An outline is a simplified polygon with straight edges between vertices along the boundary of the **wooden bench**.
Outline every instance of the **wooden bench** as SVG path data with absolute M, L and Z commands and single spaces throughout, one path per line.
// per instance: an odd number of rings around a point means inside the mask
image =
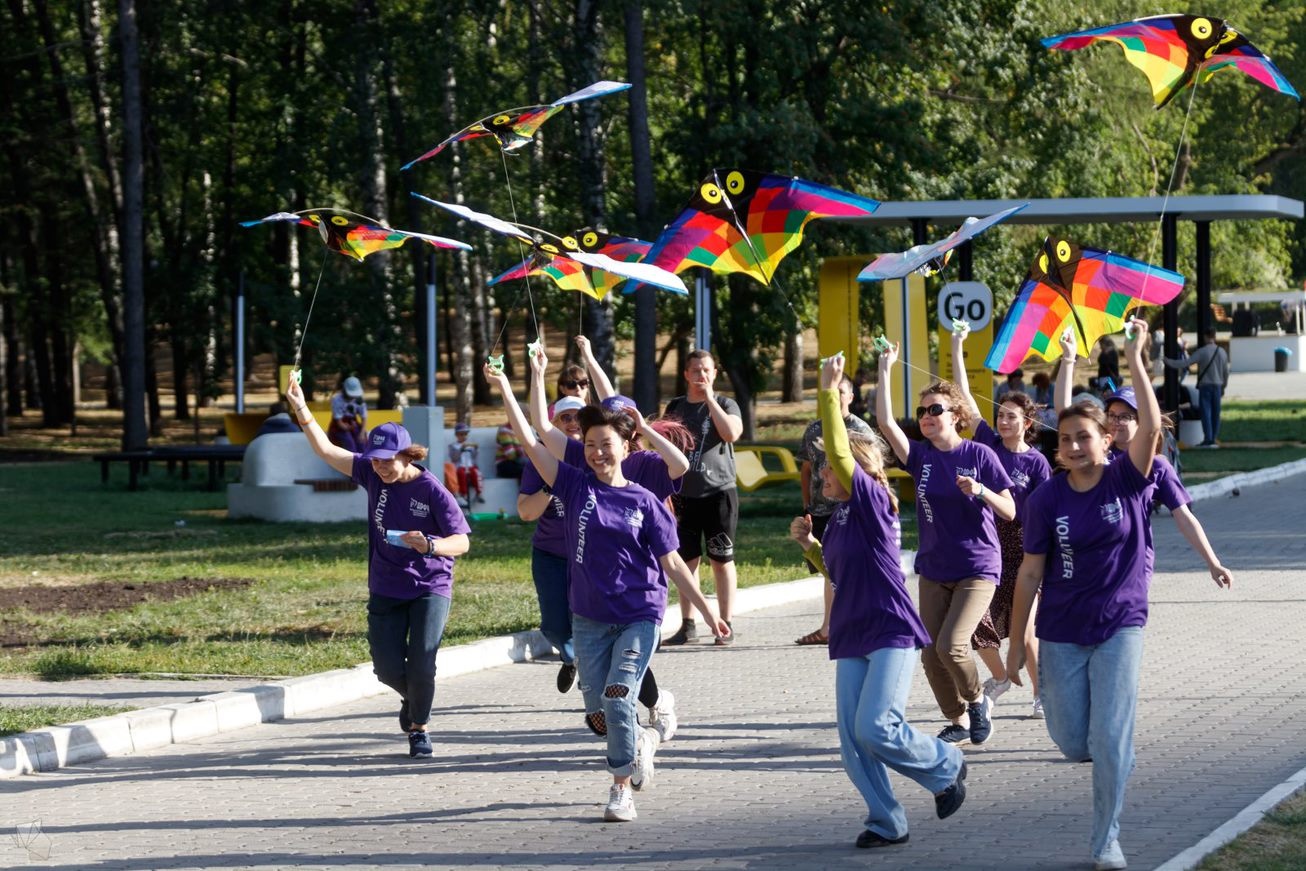
M 244 445 L 182 445 L 132 451 L 105 453 L 93 455 L 92 461 L 100 463 L 102 484 L 108 482 L 110 464 L 125 461 L 129 470 L 129 490 L 134 491 L 139 488 L 139 476 L 148 475 L 150 462 L 166 462 L 169 473 L 173 472 L 177 465 L 181 465 L 182 479 L 189 480 L 190 462 L 202 462 L 207 464 L 207 490 L 216 491 L 218 480 L 225 477 L 225 463 L 230 462 L 242 462 L 245 450 Z
M 752 492 L 764 486 L 790 481 L 801 482 L 801 476 L 793 454 L 788 449 L 777 446 L 752 445 L 750 446 L 736 446 L 735 454 L 737 486 L 747 492 Z M 765 456 L 773 459 L 773 466 L 778 463 L 780 469 L 768 468 L 763 460 Z

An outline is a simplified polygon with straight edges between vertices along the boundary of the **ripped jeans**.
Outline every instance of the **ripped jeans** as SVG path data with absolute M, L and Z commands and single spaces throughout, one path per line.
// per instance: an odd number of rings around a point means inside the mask
M 637 693 L 656 645 L 659 625 L 648 621 L 622 625 L 606 624 L 573 613 L 573 635 L 580 688 L 584 698 L 586 724 L 593 732 L 607 739 L 607 767 L 615 776 L 628 776 L 633 773 L 639 727 L 637 716 Z

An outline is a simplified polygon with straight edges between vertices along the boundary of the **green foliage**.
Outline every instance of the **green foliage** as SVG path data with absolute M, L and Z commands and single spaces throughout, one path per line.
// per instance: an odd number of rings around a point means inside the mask
M 43 705 L 10 707 L 0 706 L 0 737 L 16 734 L 54 725 L 70 723 L 120 713 L 133 709 L 129 706 L 89 705 Z

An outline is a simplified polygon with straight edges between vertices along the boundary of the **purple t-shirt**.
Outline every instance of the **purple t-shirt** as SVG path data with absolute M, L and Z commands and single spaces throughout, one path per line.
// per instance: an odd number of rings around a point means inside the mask
M 621 625 L 645 621 L 660 624 L 666 609 L 668 586 L 658 558 L 679 548 L 675 521 L 660 499 L 636 483 L 617 488 L 602 483 L 593 475 L 561 462 L 553 485 L 554 495 L 563 502 L 566 518 L 566 538 L 569 573 L 569 603 L 572 612 L 604 624 Z
M 1014 452 L 1006 448 L 999 433 L 990 427 L 985 421 L 981 420 L 977 425 L 974 440 L 993 449 L 1012 482 L 1012 494 L 1015 504 L 1017 522 L 1023 522 L 1023 509 L 1030 493 L 1042 483 L 1050 478 L 1052 473 L 1050 465 L 1041 452 L 1033 448 L 1023 452 Z
M 536 522 L 536 529 L 532 538 L 532 547 L 555 557 L 565 558 L 566 553 L 565 534 L 565 510 L 561 502 L 556 496 L 552 496 L 547 506 Z M 524 466 L 518 493 L 525 495 L 531 495 L 540 491 L 545 483 L 529 458 Z
M 892 511 L 889 498 L 883 487 L 859 467 L 854 467 L 851 498 L 837 505 L 823 534 L 822 553 L 836 593 L 830 618 L 829 655 L 831 659 L 862 657 L 881 648 L 923 648 L 931 643 L 905 585 L 900 563 L 900 533 L 898 515 Z
M 1192 498 L 1182 484 L 1174 467 L 1168 460 L 1159 454 L 1154 457 L 1149 481 L 1155 489 L 1153 500 L 1163 505 L 1172 512 L 1178 508 L 1192 504 Z M 1113 446 L 1108 451 L 1109 459 L 1113 462 L 1122 457 L 1128 459 L 1128 453 Z
M 625 478 L 647 489 L 661 500 L 680 492 L 682 478 L 673 480 L 661 455 L 651 450 L 641 450 L 629 454 L 622 462 L 622 473 Z M 583 443 L 573 440 L 569 440 L 565 449 L 564 462 L 575 467 L 591 473 L 585 460 Z
M 1012 484 L 993 449 L 966 439 L 951 451 L 941 451 L 926 440 L 912 440 L 906 467 L 916 483 L 916 509 L 919 533 L 919 547 L 915 563 L 916 574 L 933 581 L 950 582 L 979 577 L 998 583 L 1001 575 L 1001 556 L 993 510 L 986 503 L 963 493 L 955 482 L 959 473 L 973 478 L 988 488 L 999 492 L 1011 488 Z
M 367 490 L 369 510 L 368 527 L 368 585 L 371 593 L 398 599 L 414 599 L 430 593 L 451 599 L 454 558 L 445 556 L 430 558 L 409 547 L 392 545 L 386 541 L 386 530 L 415 531 L 440 537 L 470 533 L 470 528 L 455 498 L 434 475 L 420 465 L 421 474 L 412 481 L 387 485 L 375 473 L 369 461 L 356 454 L 353 460 L 352 480 Z
M 1080 493 L 1071 488 L 1068 475 L 1057 475 L 1030 496 L 1024 523 L 1024 551 L 1047 555 L 1036 632 L 1040 639 L 1088 646 L 1104 642 L 1122 628 L 1146 625 L 1148 610 L 1147 596 L 1151 577 L 1148 541 L 1150 537 L 1149 511 L 1152 486 L 1128 459 L 1108 464 L 1101 480 L 1091 491 Z

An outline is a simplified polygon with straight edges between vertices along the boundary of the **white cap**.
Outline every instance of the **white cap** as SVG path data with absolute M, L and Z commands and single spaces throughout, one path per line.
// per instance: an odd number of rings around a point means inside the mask
M 349 376 L 344 380 L 343 387 L 344 395 L 351 397 L 361 397 L 363 394 L 363 389 L 360 380 L 354 376 Z
M 562 396 L 553 406 L 550 419 L 555 417 L 562 412 L 573 411 L 577 411 L 584 408 L 586 403 L 574 396 Z

